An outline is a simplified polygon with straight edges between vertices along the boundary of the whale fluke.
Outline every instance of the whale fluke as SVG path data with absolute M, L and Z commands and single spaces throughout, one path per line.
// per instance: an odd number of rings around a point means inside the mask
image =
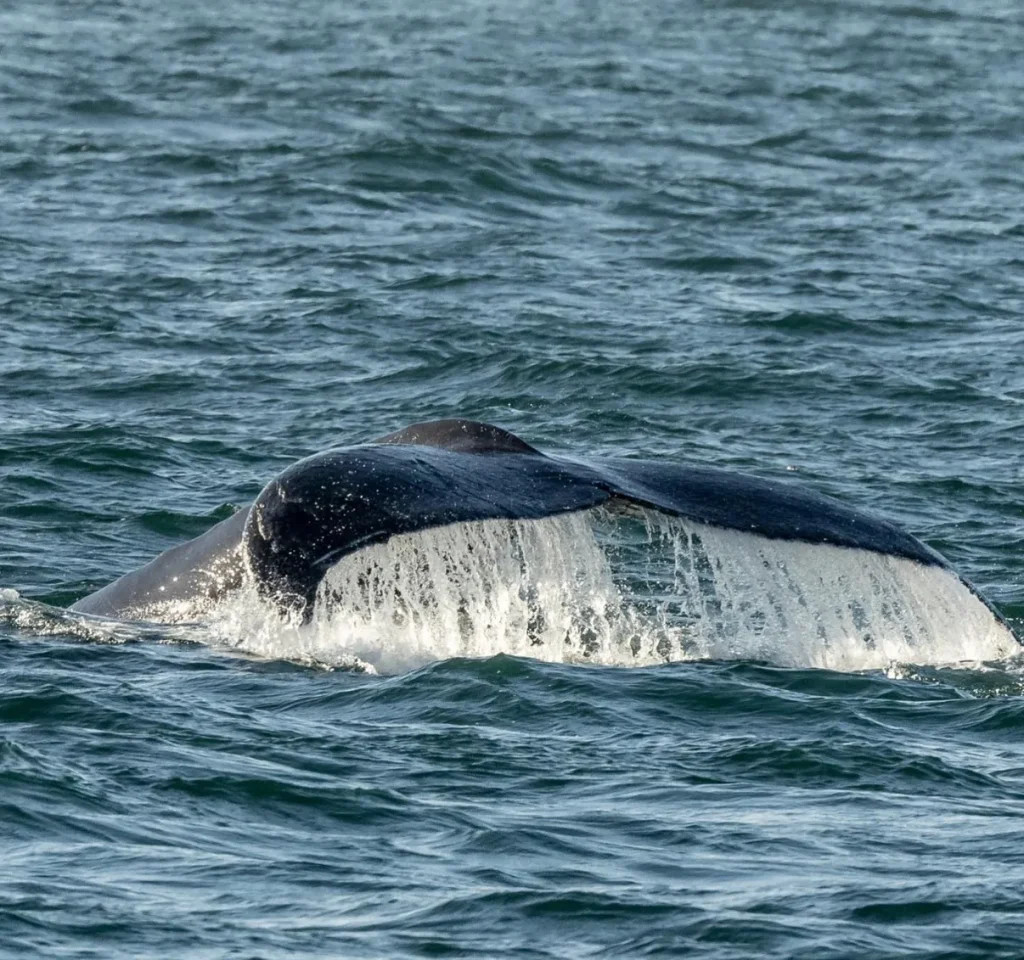
M 308 619 L 325 573 L 347 555 L 398 536 L 464 522 L 496 520 L 535 520 L 593 508 L 636 506 L 723 530 L 734 530 L 764 538 L 867 551 L 949 571 L 961 580 L 1012 636 L 1004 618 L 936 552 L 891 522 L 800 486 L 709 467 L 641 459 L 577 459 L 544 454 L 504 429 L 475 421 L 452 419 L 415 424 L 366 444 L 329 450 L 297 462 L 270 481 L 252 504 L 193 541 L 171 549 L 142 568 L 77 602 L 72 610 L 126 619 L 150 618 L 164 602 L 219 597 L 238 588 L 248 575 L 261 596 Z

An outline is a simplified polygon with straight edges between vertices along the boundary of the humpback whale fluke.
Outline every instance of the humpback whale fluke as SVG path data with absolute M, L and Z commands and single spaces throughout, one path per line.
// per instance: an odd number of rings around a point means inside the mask
M 861 550 L 946 570 L 967 586 L 1012 638 L 1012 632 L 1000 614 L 936 552 L 892 523 L 827 496 L 790 484 L 710 468 L 639 459 L 585 460 L 544 454 L 509 432 L 485 423 L 455 419 L 419 423 L 366 444 L 329 450 L 298 462 L 270 481 L 253 503 L 192 541 L 169 550 L 144 567 L 75 603 L 72 610 L 125 619 L 160 619 L 152 613 L 167 601 L 217 598 L 238 588 L 249 576 L 261 596 L 308 619 L 326 571 L 347 555 L 398 536 L 464 522 L 498 520 L 536 520 L 603 506 L 613 508 L 640 507 L 718 529 L 733 530 L 773 540 Z

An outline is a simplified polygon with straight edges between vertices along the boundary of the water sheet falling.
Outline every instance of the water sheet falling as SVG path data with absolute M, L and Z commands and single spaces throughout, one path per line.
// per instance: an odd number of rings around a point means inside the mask
M 238 648 L 263 656 L 372 667 L 390 674 L 436 659 L 508 653 L 552 661 L 642 665 L 700 658 L 754 658 L 789 666 L 814 666 L 841 670 L 884 669 L 894 662 L 935 663 L 998 659 L 1019 651 L 1015 639 L 967 587 L 950 571 L 868 551 L 779 540 L 695 523 L 636 508 L 604 508 L 538 520 L 470 522 L 399 536 L 349 555 L 333 567 L 321 585 L 312 623 L 284 623 L 248 590 L 214 610 L 211 620 L 215 634 Z

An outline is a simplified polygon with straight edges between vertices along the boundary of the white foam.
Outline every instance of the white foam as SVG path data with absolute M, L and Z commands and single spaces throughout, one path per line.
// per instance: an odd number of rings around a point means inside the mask
M 559 662 L 641 665 L 699 658 L 760 659 L 787 666 L 809 666 L 843 670 L 887 669 L 893 661 L 923 664 L 998 659 L 1020 650 L 1008 631 L 955 575 L 943 569 L 866 551 L 775 540 L 634 510 L 629 516 L 603 509 L 539 520 L 464 523 L 403 536 L 350 554 L 332 568 L 320 587 L 312 620 L 308 625 L 282 619 L 248 586 L 213 611 L 209 621 L 218 640 L 255 655 L 397 672 L 437 659 L 506 653 Z

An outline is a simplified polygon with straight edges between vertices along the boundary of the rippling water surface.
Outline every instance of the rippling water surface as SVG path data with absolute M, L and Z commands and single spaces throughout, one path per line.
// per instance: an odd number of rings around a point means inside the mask
M 554 3 L 82 3 L 14 1 L 0 13 L 0 952 L 13 957 L 552 957 L 695 956 L 711 958 L 1020 957 L 1024 952 L 1024 679 L 1020 658 L 962 660 L 811 657 L 806 636 L 776 629 L 754 656 L 623 667 L 515 647 L 492 630 L 403 654 L 397 633 L 384 657 L 331 656 L 276 633 L 269 641 L 224 643 L 209 626 L 85 622 L 65 606 L 244 505 L 288 462 L 331 445 L 361 442 L 415 421 L 456 414 L 500 423 L 548 452 L 673 458 L 794 480 L 893 518 L 947 556 L 1019 629 L 1024 615 L 1024 365 L 1024 17 L 1018 2 Z

